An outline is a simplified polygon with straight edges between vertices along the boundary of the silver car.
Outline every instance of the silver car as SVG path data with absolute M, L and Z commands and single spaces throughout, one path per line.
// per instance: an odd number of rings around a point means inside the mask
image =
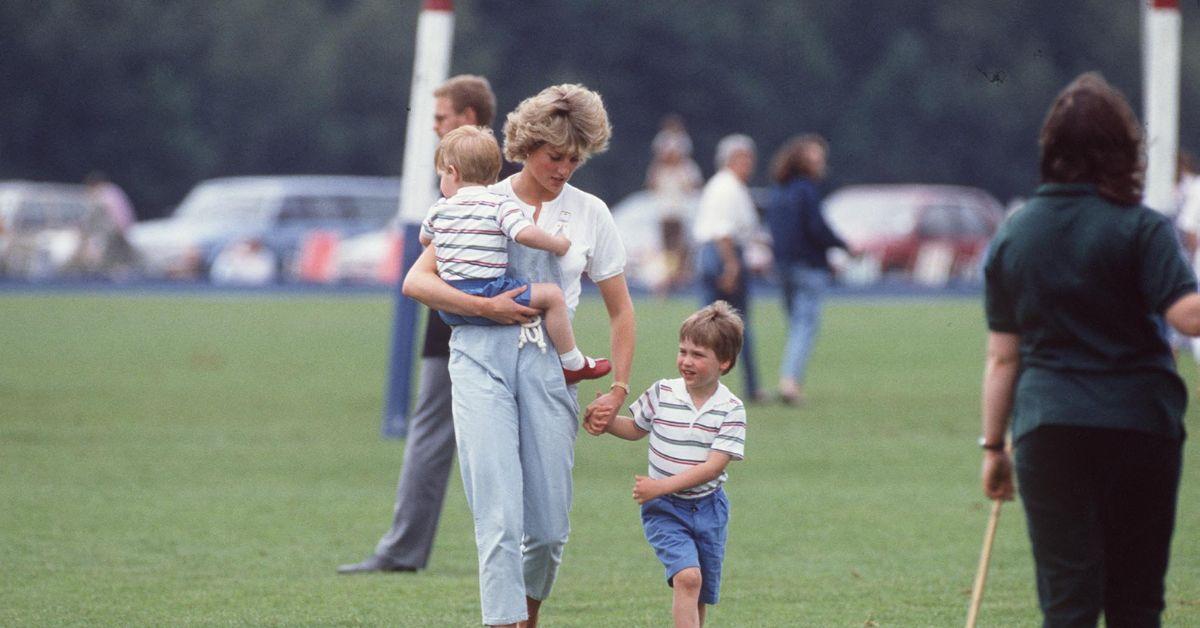
M 249 241 L 264 249 L 275 258 L 278 268 L 274 276 L 282 280 L 304 279 L 298 270 L 302 265 L 306 244 L 316 237 L 341 238 L 382 228 L 398 211 L 400 184 L 399 178 L 344 176 L 255 176 L 213 179 L 201 182 L 190 192 L 170 218 L 137 223 L 130 232 L 130 241 L 142 257 L 146 273 L 153 277 L 208 279 L 213 260 L 228 248 L 245 246 Z

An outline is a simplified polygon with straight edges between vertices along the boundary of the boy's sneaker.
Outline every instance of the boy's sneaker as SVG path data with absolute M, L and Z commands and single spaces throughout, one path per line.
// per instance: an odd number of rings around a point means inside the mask
M 563 369 L 564 376 L 567 384 L 572 384 L 584 380 L 597 379 L 607 374 L 611 371 L 611 364 L 609 360 L 605 358 L 592 358 L 584 356 L 585 366 L 577 370 L 573 370 Z

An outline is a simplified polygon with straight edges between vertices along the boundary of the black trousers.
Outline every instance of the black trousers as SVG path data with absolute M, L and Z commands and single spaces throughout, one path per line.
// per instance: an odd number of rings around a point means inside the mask
M 1164 603 L 1164 582 L 1175 518 L 1182 459 L 1182 441 L 1134 431 L 1045 425 L 1023 436 L 1016 446 L 1016 468 L 1020 495 L 1025 509 L 1035 562 L 1039 600 L 1046 627 L 1095 626 L 1102 611 L 1107 627 L 1159 626 Z

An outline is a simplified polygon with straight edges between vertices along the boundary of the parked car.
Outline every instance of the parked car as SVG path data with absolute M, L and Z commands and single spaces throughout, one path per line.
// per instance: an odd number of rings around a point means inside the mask
M 330 281 L 351 284 L 395 284 L 400 278 L 400 261 L 403 250 L 403 233 L 395 219 L 382 229 L 365 233 L 339 241 L 333 251 L 329 276 Z
M 843 255 L 834 256 L 833 261 L 850 283 L 869 283 L 884 275 L 899 275 L 923 284 L 940 285 L 956 279 L 978 279 L 980 257 L 1004 216 L 1004 208 L 993 196 L 978 188 L 944 185 L 899 184 L 895 185 L 853 185 L 840 188 L 826 198 L 824 208 L 826 219 L 834 230 L 850 244 L 864 252 L 858 261 Z
M 86 185 L 22 181 L 0 181 L 0 276 L 36 280 L 62 276 L 93 277 L 133 272 L 136 264 L 116 225 L 101 205 L 88 194 Z
M 130 240 L 143 257 L 147 274 L 158 277 L 208 279 L 212 263 L 221 252 L 230 247 L 245 248 L 249 242 L 266 248 L 277 260 L 278 272 L 272 275 L 282 280 L 294 280 L 302 261 L 298 258 L 302 245 L 315 233 L 325 233 L 341 238 L 382 228 L 397 213 L 400 188 L 399 178 L 344 176 L 256 176 L 214 179 L 202 182 L 190 192 L 170 218 L 137 223 L 131 231 Z

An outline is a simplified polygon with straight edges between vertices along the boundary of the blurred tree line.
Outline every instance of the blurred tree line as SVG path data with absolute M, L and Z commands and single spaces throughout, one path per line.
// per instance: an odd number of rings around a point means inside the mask
M 650 142 L 664 113 L 679 112 L 687 122 L 706 176 L 717 139 L 730 132 L 746 132 L 759 142 L 763 165 L 785 139 L 798 132 L 818 131 L 831 139 L 834 182 L 943 182 L 981 186 L 1003 199 L 1028 193 L 1036 181 L 1036 135 L 1045 111 L 1056 92 L 1081 71 L 1099 70 L 1141 109 L 1140 2 L 939 0 L 773 1 L 752 2 L 581 0 L 458 0 L 452 71 L 487 74 L 499 94 L 500 118 L 525 97 L 554 82 L 581 82 L 603 93 L 614 125 L 613 147 L 579 172 L 576 182 L 613 203 L 642 185 Z M 400 171 L 419 0 L 4 0 L 0 13 L 0 178 L 77 181 L 93 170 L 103 170 L 130 193 L 142 218 L 165 214 L 201 178 L 242 174 L 329 173 L 395 175 Z M 1200 3 L 1184 2 L 1181 146 L 1200 151 Z

